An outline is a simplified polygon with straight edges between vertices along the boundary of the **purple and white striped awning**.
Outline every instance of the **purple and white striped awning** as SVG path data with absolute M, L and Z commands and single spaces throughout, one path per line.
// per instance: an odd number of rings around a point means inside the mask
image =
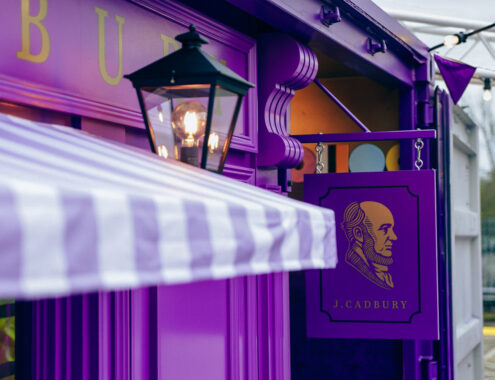
M 33 122 L 0 114 L 0 298 L 13 297 L 32 298 L 91 291 L 128 288 L 157 284 L 171 284 L 244 275 L 315 268 L 336 267 L 335 225 L 332 211 L 288 199 L 265 190 L 118 144 L 99 139 L 74 129 Z

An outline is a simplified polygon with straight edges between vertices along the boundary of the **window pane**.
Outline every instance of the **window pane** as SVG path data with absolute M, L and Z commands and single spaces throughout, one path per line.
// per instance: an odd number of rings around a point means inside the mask
M 210 136 L 208 143 L 208 150 L 207 169 L 212 170 L 217 170 L 219 167 L 222 155 L 227 146 L 226 147 L 230 126 L 232 121 L 239 97 L 239 95 L 223 88 L 218 85 L 215 92 L 215 99 Z

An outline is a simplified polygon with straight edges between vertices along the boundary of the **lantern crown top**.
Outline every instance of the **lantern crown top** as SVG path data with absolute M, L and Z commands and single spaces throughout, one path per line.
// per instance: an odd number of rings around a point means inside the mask
M 184 33 L 179 35 L 175 37 L 176 40 L 182 43 L 182 49 L 195 48 L 200 48 L 202 44 L 207 44 L 210 42 L 206 38 L 202 37 L 198 32 L 197 34 L 195 25 L 191 24 L 189 27 L 189 32 Z
M 208 43 L 208 40 L 197 33 L 194 25 L 191 25 L 188 32 L 178 35 L 175 39 L 183 44 L 181 48 L 162 58 L 124 77 L 132 81 L 134 88 L 147 87 L 176 86 L 194 84 L 207 84 L 218 85 L 235 92 L 244 95 L 250 87 L 254 87 L 254 85 L 243 78 L 209 55 L 201 49 L 201 45 Z

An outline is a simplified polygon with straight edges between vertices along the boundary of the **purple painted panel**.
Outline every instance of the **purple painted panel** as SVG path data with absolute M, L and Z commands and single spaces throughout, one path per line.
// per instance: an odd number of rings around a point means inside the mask
M 228 280 L 229 306 L 229 330 L 230 334 L 229 339 L 230 355 L 229 359 L 230 373 L 229 380 L 259 380 L 258 369 L 258 346 L 257 333 L 258 331 L 257 318 L 256 276 L 250 276 L 248 277 L 239 277 Z
M 307 272 L 307 333 L 309 337 L 404 339 L 438 339 L 438 310 L 436 237 L 435 172 L 431 170 L 413 171 L 305 175 L 305 201 L 333 209 L 340 227 L 337 233 L 339 266 L 332 270 Z
M 257 276 L 258 288 L 258 344 L 259 366 L 259 380 L 280 380 L 290 379 L 290 321 L 289 298 L 288 273 L 285 272 Z
M 0 48 L 0 99 L 32 105 L 133 126 L 139 128 L 144 128 L 135 92 L 130 82 L 122 79 L 123 74 L 131 72 L 177 49 L 180 45 L 173 37 L 184 32 L 190 23 L 197 23 L 198 31 L 210 39 L 210 43 L 203 49 L 247 80 L 256 83 L 256 44 L 252 39 L 202 16 L 179 4 L 166 0 L 159 3 L 143 0 L 130 2 L 113 0 L 86 1 L 72 0 L 24 0 L 3 2 L 0 17 L 0 30 L 2 37 Z M 249 91 L 239 118 L 232 146 L 241 150 L 256 151 L 256 91 Z
M 158 379 L 188 380 L 193 379 L 218 380 L 229 379 L 230 353 L 228 286 L 228 279 L 217 281 L 207 281 L 175 286 L 160 286 L 157 290 L 157 315 L 158 327 L 157 331 Z

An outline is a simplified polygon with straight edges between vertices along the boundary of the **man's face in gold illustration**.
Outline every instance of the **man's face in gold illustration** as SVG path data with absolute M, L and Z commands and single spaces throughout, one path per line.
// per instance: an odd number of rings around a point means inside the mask
M 385 257 L 392 257 L 392 249 L 393 241 L 397 241 L 397 237 L 394 231 L 394 219 L 392 214 L 388 208 L 381 203 L 368 201 L 360 204 L 361 208 L 364 212 L 366 216 L 365 224 L 374 242 L 374 251 L 379 254 Z
M 352 202 L 345 209 L 341 225 L 349 244 L 345 256 L 346 263 L 351 266 L 376 285 L 386 289 L 394 289 L 394 284 L 392 276 L 389 270 L 389 266 L 393 264 L 392 252 L 393 242 L 398 240 L 394 230 L 394 219 L 392 214 L 386 206 L 378 202 L 370 201 L 363 202 Z

